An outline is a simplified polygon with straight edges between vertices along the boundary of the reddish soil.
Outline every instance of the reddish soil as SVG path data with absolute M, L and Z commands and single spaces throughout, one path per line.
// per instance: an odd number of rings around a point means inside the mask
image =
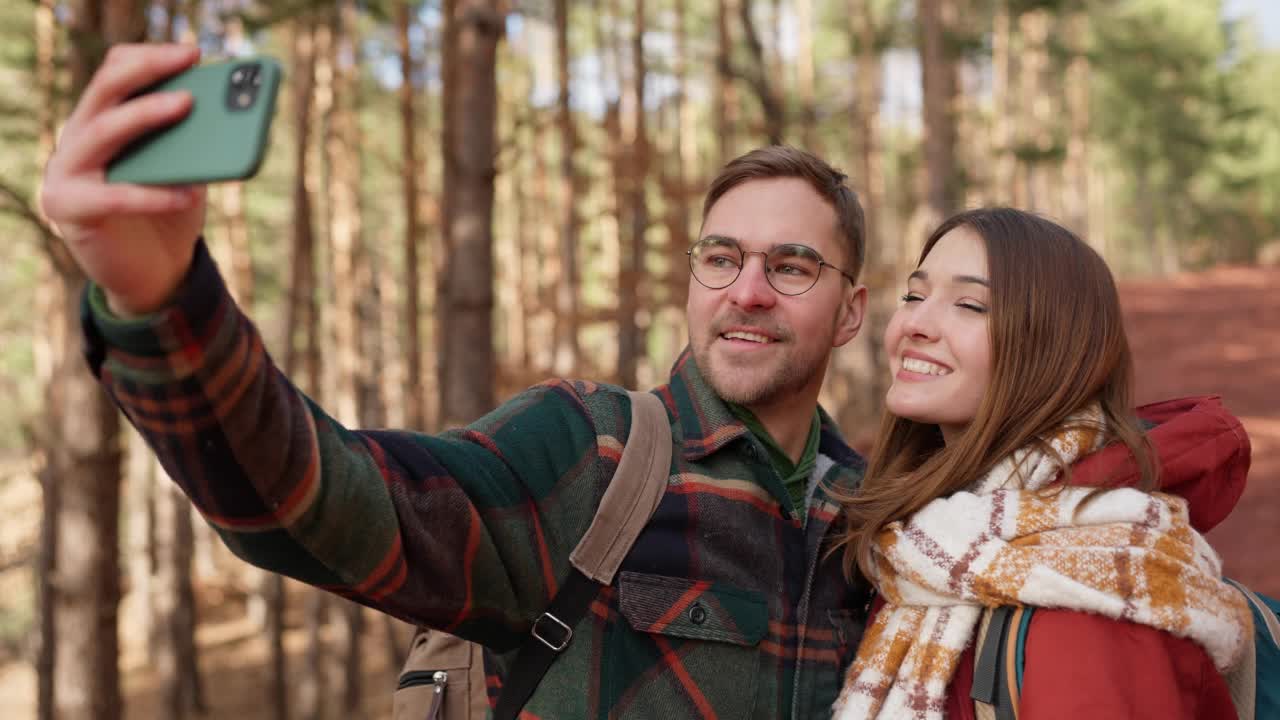
M 1212 271 L 1157 280 L 1128 282 L 1121 289 L 1137 363 L 1138 399 L 1140 403 L 1182 396 L 1219 395 L 1228 409 L 1241 418 L 1252 443 L 1252 465 L 1245 493 L 1228 519 L 1207 536 L 1224 558 L 1227 574 L 1264 593 L 1280 598 L 1280 268 L 1221 268 Z

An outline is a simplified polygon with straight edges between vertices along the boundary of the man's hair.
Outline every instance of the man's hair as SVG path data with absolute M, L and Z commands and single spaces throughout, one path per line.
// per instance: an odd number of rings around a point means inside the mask
M 847 256 L 842 268 L 856 279 L 859 275 L 865 260 L 865 222 L 864 215 L 856 194 L 845 183 L 847 176 L 814 154 L 789 146 L 774 145 L 756 149 L 734 159 L 726 164 L 711 184 L 704 202 L 702 218 L 704 222 L 711 208 L 722 196 L 735 187 L 750 180 L 782 178 L 798 178 L 805 181 L 832 206 L 836 214 L 839 229 L 847 247 Z

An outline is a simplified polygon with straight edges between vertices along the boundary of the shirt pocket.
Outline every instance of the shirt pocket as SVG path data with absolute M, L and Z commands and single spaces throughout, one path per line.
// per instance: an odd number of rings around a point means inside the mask
M 619 578 L 619 611 L 627 624 L 614 643 L 610 673 L 617 693 L 612 718 L 715 717 L 729 719 L 749 717 L 755 704 L 760 662 L 760 644 L 768 629 L 768 606 L 763 594 L 705 581 L 624 571 Z

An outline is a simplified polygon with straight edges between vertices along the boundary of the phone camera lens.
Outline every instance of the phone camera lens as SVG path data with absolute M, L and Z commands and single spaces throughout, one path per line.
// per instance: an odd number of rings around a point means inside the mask
M 237 85 L 241 84 L 244 78 L 245 71 L 241 69 L 236 69 L 232 74 L 231 79 L 233 84 Z

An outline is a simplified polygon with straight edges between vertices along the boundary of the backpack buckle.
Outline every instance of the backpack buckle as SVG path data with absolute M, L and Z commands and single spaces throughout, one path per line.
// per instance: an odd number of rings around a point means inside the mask
M 534 623 L 531 630 L 532 635 L 538 640 L 555 652 L 561 652 L 569 643 L 573 634 L 572 629 L 551 613 L 545 612 Z M 543 620 L 550 621 L 544 624 Z

